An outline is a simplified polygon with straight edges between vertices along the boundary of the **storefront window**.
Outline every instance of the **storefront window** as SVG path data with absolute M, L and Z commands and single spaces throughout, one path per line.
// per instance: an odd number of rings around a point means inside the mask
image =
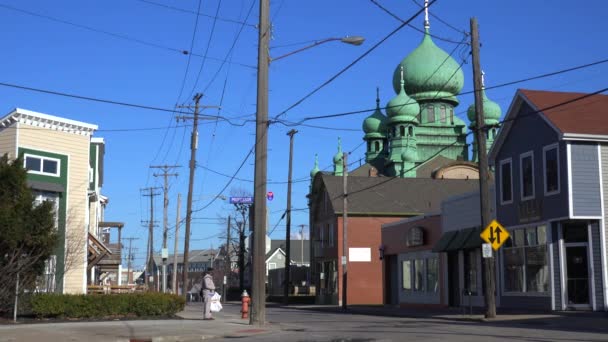
M 422 291 L 423 289 L 424 273 L 424 260 L 420 259 L 416 260 L 415 259 L 414 272 L 415 276 L 414 281 L 414 290 L 418 291 Z
M 548 292 L 549 289 L 548 284 L 549 273 L 547 262 L 546 233 L 546 226 L 539 226 L 520 229 L 512 231 L 512 238 L 508 240 L 503 249 L 504 263 L 504 286 L 506 292 Z
M 411 290 L 412 286 L 411 275 L 411 260 L 406 260 L 408 261 L 403 261 L 402 266 L 402 273 L 403 283 L 402 287 L 407 290 Z
M 477 295 L 477 276 L 478 272 L 477 263 L 477 250 L 464 250 L 465 283 L 465 288 L 471 292 L 471 295 Z
M 429 292 L 438 292 L 438 258 L 428 258 L 427 261 L 427 273 L 426 278 L 427 276 L 426 291 Z

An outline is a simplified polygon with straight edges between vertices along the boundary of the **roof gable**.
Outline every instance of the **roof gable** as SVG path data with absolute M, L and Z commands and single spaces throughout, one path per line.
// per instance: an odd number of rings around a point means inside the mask
M 7 127 L 17 122 L 36 127 L 79 134 L 88 136 L 98 129 L 97 125 L 77 121 L 42 113 L 32 111 L 19 108 L 15 108 L 12 112 L 0 119 L 0 127 Z

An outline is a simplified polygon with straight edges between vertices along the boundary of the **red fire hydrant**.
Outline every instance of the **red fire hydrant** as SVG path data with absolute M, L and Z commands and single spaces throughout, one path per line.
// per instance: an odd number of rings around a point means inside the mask
M 242 311 L 241 309 L 242 315 L 242 319 L 248 319 L 249 309 L 250 298 L 246 290 L 244 290 L 241 296 L 242 304 Z

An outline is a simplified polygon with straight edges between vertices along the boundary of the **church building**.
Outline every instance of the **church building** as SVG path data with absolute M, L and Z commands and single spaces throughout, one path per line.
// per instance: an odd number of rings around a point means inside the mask
M 445 198 L 477 190 L 479 174 L 475 158 L 469 158 L 468 128 L 475 129 L 474 106 L 470 107 L 467 113 L 471 122 L 469 126 L 453 112 L 459 104 L 458 96 L 464 86 L 464 76 L 460 65 L 447 53 L 435 44 L 431 36 L 427 8 L 424 24 L 425 32 L 421 43 L 398 64 L 392 76 L 392 85 L 396 95 L 382 109 L 378 90 L 375 111 L 363 121 L 362 126 L 366 144 L 365 163 L 352 171 L 345 170 L 342 149 L 339 141 L 337 154 L 333 157 L 334 171 L 330 172 L 318 171 L 318 157 L 311 173 L 311 186 L 309 196 L 312 282 L 316 287 L 316 303 L 321 304 L 342 304 L 343 255 L 347 255 L 347 304 L 383 304 L 384 298 L 381 226 L 410 217 L 438 212 Z M 487 124 L 498 123 L 501 109 L 484 94 L 484 108 L 488 113 Z M 347 247 L 348 253 L 344 253 L 343 213 L 347 210 Z M 344 208 L 344 173 L 347 173 L 347 207 Z M 492 144 L 497 132 L 493 129 L 488 132 L 488 147 Z

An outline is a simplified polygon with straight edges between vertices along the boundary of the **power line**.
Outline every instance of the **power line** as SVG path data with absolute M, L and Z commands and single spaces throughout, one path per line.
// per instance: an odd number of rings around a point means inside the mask
M 146 0 L 135 0 L 137 1 L 148 4 L 180 12 L 194 14 L 198 16 L 202 16 L 216 20 L 226 22 L 247 26 L 253 28 L 257 28 L 257 25 L 247 23 L 247 22 L 224 18 L 218 17 L 217 14 L 214 16 L 206 14 L 200 12 L 196 12 L 185 9 L 180 8 L 167 5 Z
M 204 57 L 208 55 L 209 50 L 214 34 L 217 21 L 217 16 L 219 13 L 221 7 L 222 1 L 223 0 L 219 0 L 215 16 L 211 29 L 209 39 L 204 53 Z M 190 93 L 192 95 L 195 91 L 197 85 L 204 69 L 205 64 L 205 60 L 204 58 L 202 62 L 198 73 L 194 84 Z
M 428 34 L 430 36 L 439 40 L 451 43 L 457 44 L 461 44 L 460 42 L 435 35 L 425 31 L 412 24 L 408 24 L 409 27 L 419 32 L 424 34 Z M 370 0 L 371 2 L 393 18 L 401 22 L 405 22 L 402 19 L 392 12 L 386 8 L 384 7 L 375 0 Z M 462 33 L 466 36 L 469 34 L 464 31 L 457 30 L 457 32 Z
M 124 34 L 116 33 L 69 21 L 44 14 L 36 13 L 31 11 L 18 8 L 4 4 L 0 4 L 0 8 L 2 8 L 45 19 L 55 22 L 75 27 L 89 31 L 109 36 L 126 41 L 137 43 L 143 45 L 184 55 L 190 55 L 198 57 L 203 57 L 210 60 L 226 63 L 226 61 L 221 59 L 202 55 L 194 53 L 190 50 L 185 50 L 171 47 L 129 36 Z M 257 69 L 257 67 L 241 63 L 231 62 L 231 63 L 248 68 Z
M 557 75 L 590 67 L 602 64 L 607 63 L 608 59 L 604 59 L 598 61 L 556 71 L 520 79 L 497 84 L 493 86 L 486 86 L 484 90 L 490 90 L 525 82 Z M 277 122 L 289 127 L 301 125 L 302 122 L 314 120 L 338 117 L 347 116 L 371 112 L 375 111 L 376 107 L 367 109 L 357 110 L 339 113 L 322 115 L 316 116 L 306 117 L 299 121 L 294 123 L 295 122 L 284 120 L 277 120 L 272 122 Z M 474 93 L 474 90 L 462 92 L 458 95 L 466 95 Z M 407 104 L 381 107 L 385 111 L 391 107 L 403 106 Z M 447 99 L 450 97 L 438 97 L 434 100 L 440 100 Z M 416 104 L 413 102 L 407 105 L 411 105 Z M 462 112 L 466 114 L 466 111 Z
M 236 35 L 230 48 L 224 59 L 225 60 L 231 55 L 234 48 L 245 26 L 246 25 L 241 25 L 240 29 Z M 203 93 L 205 93 L 214 81 L 222 69 L 225 64 L 224 61 L 217 70 L 217 72 L 213 75 L 211 79 L 206 86 L 203 91 Z M 245 23 L 251 14 L 253 9 L 256 2 L 256 0 L 252 0 L 252 2 L 248 12 L 246 16 L 245 21 Z
M 368 55 L 383 43 L 408 24 L 420 14 L 425 10 L 423 9 L 418 11 L 406 21 L 401 24 L 395 29 L 365 52 L 360 56 L 346 66 L 333 76 L 319 86 L 314 89 L 306 95 L 284 110 L 275 116 L 273 120 L 276 120 L 287 113 L 287 112 L 296 107 L 302 103 L 307 99 L 326 86 L 332 82 L 352 67 L 357 63 Z M 438 0 L 433 0 L 429 3 L 429 7 L 437 1 Z

